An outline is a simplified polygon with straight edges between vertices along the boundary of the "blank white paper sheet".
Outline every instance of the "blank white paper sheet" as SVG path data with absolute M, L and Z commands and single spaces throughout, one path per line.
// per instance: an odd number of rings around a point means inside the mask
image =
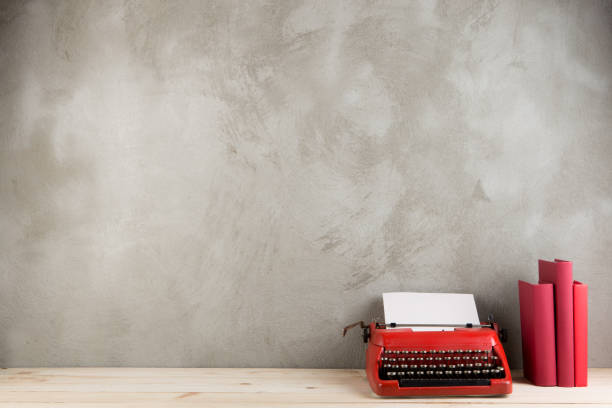
M 473 294 L 439 293 L 393 292 L 383 294 L 385 323 L 411 324 L 458 324 L 463 325 L 467 323 L 480 324 Z M 421 327 L 413 327 L 414 331 L 454 330 L 454 327 L 437 327 L 433 328 Z

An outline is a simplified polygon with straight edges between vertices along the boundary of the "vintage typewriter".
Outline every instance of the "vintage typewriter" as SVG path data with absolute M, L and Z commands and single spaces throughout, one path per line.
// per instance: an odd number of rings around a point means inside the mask
M 505 331 L 500 330 L 490 315 L 489 322 L 478 325 L 471 324 L 461 325 L 380 324 L 375 322 L 366 325 L 362 322 L 355 323 L 344 328 L 343 336 L 350 328 L 360 326 L 363 331 L 363 339 L 368 345 L 366 353 L 366 373 L 370 386 L 375 393 L 382 396 L 418 396 L 508 394 L 512 392 L 512 382 L 508 364 L 500 339 L 505 341 Z M 450 331 L 413 331 L 412 327 L 443 327 L 455 329 Z

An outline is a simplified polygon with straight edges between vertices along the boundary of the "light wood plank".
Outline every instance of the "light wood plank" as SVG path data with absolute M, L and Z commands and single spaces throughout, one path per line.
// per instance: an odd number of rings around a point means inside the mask
M 511 407 L 530 406 L 612 406 L 612 369 L 590 369 L 590 387 L 584 388 L 535 387 L 523 380 L 518 372 L 514 372 L 514 394 L 504 397 L 464 397 L 396 399 L 378 397 L 370 391 L 363 370 L 264 369 L 134 368 L 12 368 L 0 371 L 0 407 L 48 407 L 52 406 L 73 407 L 174 407 L 189 406 L 210 407 L 267 406 L 332 407 L 336 406 L 367 407 L 387 407 L 408 404 L 412 407 L 463 407 L 467 405 Z

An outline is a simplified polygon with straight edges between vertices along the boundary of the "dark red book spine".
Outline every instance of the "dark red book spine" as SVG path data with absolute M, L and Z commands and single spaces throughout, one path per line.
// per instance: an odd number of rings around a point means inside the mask
M 557 377 L 557 385 L 565 387 L 574 387 L 574 313 L 572 263 L 568 261 L 555 260 L 554 262 L 539 260 L 539 283 L 552 283 L 554 286 L 555 308 L 556 331 Z
M 555 340 L 555 324 L 553 288 L 553 284 L 532 284 L 522 281 L 518 281 L 519 297 L 524 376 L 535 385 L 542 386 L 557 386 Z

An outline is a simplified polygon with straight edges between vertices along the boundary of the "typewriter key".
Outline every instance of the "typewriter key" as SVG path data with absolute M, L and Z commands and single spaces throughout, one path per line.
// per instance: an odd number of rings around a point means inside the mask
M 413 361 L 416 359 L 413 357 L 409 357 L 405 359 L 408 361 Z
M 452 360 L 452 357 L 448 356 L 445 356 L 444 359 L 445 360 L 447 361 Z
M 429 370 L 425 372 L 427 373 L 425 374 L 430 375 L 434 375 L 434 371 L 433 370 Z
M 429 366 L 426 364 L 422 364 L 418 367 L 422 368 L 426 368 Z
M 427 366 L 431 369 L 433 369 L 437 368 L 437 366 L 432 364 L 432 365 Z
M 482 356 L 481 359 L 486 361 L 487 359 L 488 361 L 488 357 L 485 355 L 486 356 Z
M 490 373 L 490 370 L 486 369 L 483 369 L 482 372 L 483 375 L 486 375 Z
M 473 370 L 473 373 L 476 375 L 480 375 L 480 370 Z
M 462 371 L 461 370 L 458 370 L 454 371 L 454 374 L 457 375 L 461 375 L 462 373 Z
M 470 349 L 466 350 L 463 352 L 467 353 L 471 353 L 474 352 Z
M 396 374 L 399 376 L 404 376 L 404 372 L 402 371 L 400 371 Z
M 490 363 L 485 364 L 486 367 L 491 368 L 493 365 Z
M 446 368 L 448 366 L 445 364 L 439 364 L 438 367 L 442 368 Z
M 414 376 L 414 372 L 412 371 L 408 371 L 407 370 L 406 375 L 410 377 Z
M 397 361 L 396 360 L 396 358 L 389 358 L 388 361 L 393 362 Z
M 410 352 L 406 350 L 404 350 L 400 352 L 403 354 L 407 354 Z
M 455 353 L 454 352 L 454 350 L 450 349 L 452 350 L 447 350 L 446 353 L 451 354 Z
M 456 365 L 452 364 L 448 366 L 449 368 L 454 369 L 457 367 Z
M 464 368 L 466 366 L 463 364 L 457 364 L 456 366 L 460 368 Z
M 387 375 L 390 377 L 395 376 L 398 374 L 395 372 L 388 372 Z
M 422 361 L 425 359 L 422 357 L 416 357 L 416 361 Z
M 470 370 L 466 370 L 465 369 L 464 374 L 469 375 L 473 372 Z
M 448 370 L 444 371 L 444 374 L 448 375 L 452 375 L 453 373 L 453 371 L 451 370 Z
M 482 367 L 482 364 L 480 363 L 475 363 L 474 366 L 477 367 Z
M 442 361 L 442 357 L 435 357 L 435 360 L 438 361 Z
M 428 361 L 433 361 L 434 360 L 433 357 L 426 357 L 425 360 Z
M 426 354 L 428 352 L 426 350 L 422 350 L 418 353 L 422 354 Z
M 461 358 L 460 356 L 456 356 L 452 358 L 457 361 L 462 359 Z
M 443 375 L 443 371 L 435 371 L 435 374 L 439 376 Z
M 482 350 L 478 349 L 479 350 L 475 350 L 475 353 L 482 353 Z
M 467 366 L 465 367 L 472 368 L 474 365 L 470 363 L 469 363 L 464 365 Z
M 404 369 L 408 368 L 408 365 L 406 364 L 401 364 L 400 367 Z
M 478 356 L 473 356 L 472 359 L 474 360 L 478 360 Z
M 455 351 L 457 352 L 455 353 L 463 353 L 463 350 L 459 349 Z
M 423 371 L 418 371 L 417 370 L 416 375 L 421 376 L 425 374 L 425 372 Z
M 465 360 L 469 360 L 472 358 L 469 356 L 464 356 L 463 359 Z
M 402 362 L 400 361 L 405 361 L 405 358 L 401 357 L 396 360 L 399 361 Z
M 494 355 L 494 356 L 491 357 L 492 360 L 498 360 L 498 357 Z

